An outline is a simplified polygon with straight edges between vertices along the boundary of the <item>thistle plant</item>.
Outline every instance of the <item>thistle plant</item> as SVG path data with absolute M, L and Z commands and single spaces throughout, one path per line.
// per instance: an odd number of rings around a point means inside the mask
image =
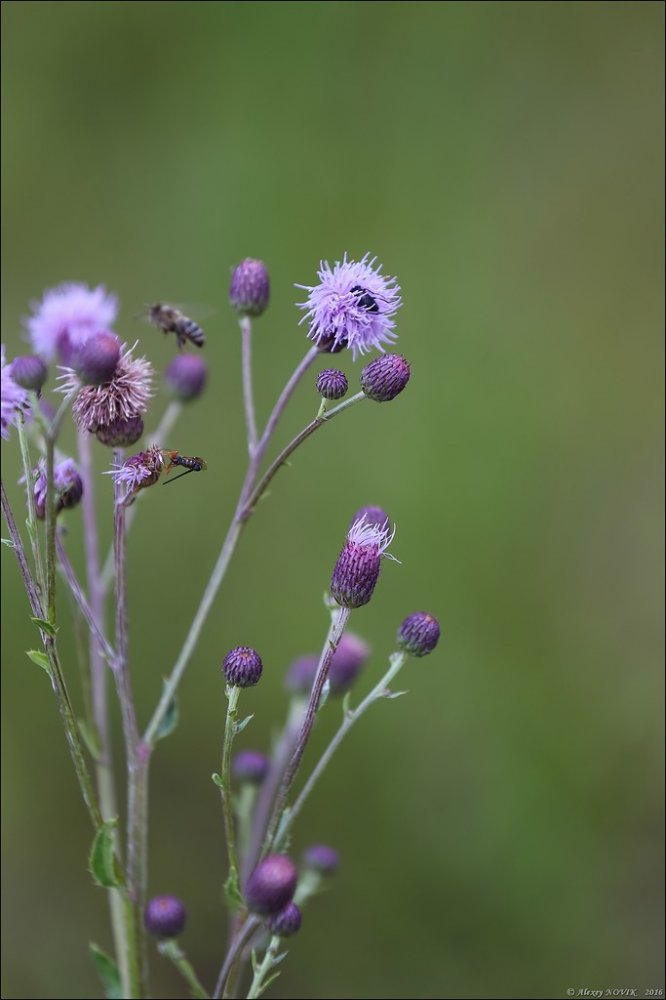
M 396 279 L 384 277 L 374 257 L 320 264 L 317 284 L 297 286 L 308 292 L 300 306 L 310 343 L 261 427 L 253 391 L 252 325 L 269 309 L 270 283 L 265 263 L 247 258 L 233 270 L 228 297 L 240 326 L 243 398 L 248 458 L 232 520 L 150 719 L 138 719 L 132 690 L 133 658 L 128 629 L 126 552 L 130 530 L 151 502 L 150 487 L 207 469 L 203 458 L 173 450 L 180 411 L 204 398 L 209 372 L 204 358 L 191 350 L 205 345 L 201 328 L 168 306 L 153 307 L 172 317 L 174 355 L 162 377 L 169 401 L 156 429 L 144 437 L 155 392 L 155 372 L 137 344 L 116 334 L 119 301 L 104 288 L 67 283 L 45 293 L 26 322 L 31 353 L 2 364 L 1 437 L 20 448 L 26 513 L 13 510 L 2 484 L 2 509 L 40 646 L 27 654 L 49 677 L 81 793 L 93 828 L 88 863 L 93 880 L 107 894 L 113 946 L 110 955 L 93 942 L 89 949 L 108 997 L 148 997 L 147 938 L 179 971 L 192 997 L 261 996 L 276 976 L 311 899 L 339 868 L 341 857 L 333 845 L 311 844 L 297 865 L 292 854 L 293 827 L 343 739 L 374 703 L 401 695 L 390 686 L 408 659 L 432 653 L 440 637 L 437 619 L 425 612 L 411 613 L 398 627 L 395 651 L 378 681 L 370 646 L 348 623 L 374 598 L 385 560 L 398 561 L 390 551 L 397 529 L 382 506 L 364 506 L 356 511 L 322 579 L 312 580 L 313 596 L 329 578 L 321 650 L 299 656 L 284 673 L 289 705 L 274 747 L 234 747 L 254 716 L 244 715 L 246 692 L 274 667 L 273 650 L 258 652 L 239 634 L 235 648 L 220 653 L 220 681 L 227 698 L 219 770 L 212 775 L 221 800 L 228 867 L 224 890 L 230 935 L 215 983 L 203 984 L 178 940 L 186 928 L 186 903 L 167 892 L 149 899 L 148 810 L 150 772 L 159 744 L 176 726 L 178 692 L 240 540 L 272 482 L 296 450 L 334 418 L 366 400 L 390 403 L 407 387 L 412 370 L 403 356 L 383 351 L 397 340 L 394 317 L 402 303 Z M 81 656 L 90 695 L 82 709 L 72 701 L 72 666 L 61 661 L 58 636 L 70 627 L 87 633 L 88 647 Z M 297 388 L 309 379 L 314 417 L 276 454 L 272 449 L 274 435 Z M 320 715 L 336 713 L 336 699 L 342 700 L 342 721 L 317 761 L 308 756 L 309 739 Z M 122 803 L 109 722 L 112 695 L 119 704 L 126 771 Z M 381 352 L 355 376 L 326 364 L 315 377 L 310 370 L 330 354 L 357 359 L 373 351 Z M 103 561 L 96 497 L 105 493 L 113 510 L 113 546 Z M 59 450 L 64 421 L 72 420 L 78 432 L 78 456 L 69 458 Z M 86 579 L 79 580 L 68 551 L 74 533 L 82 534 Z M 370 674 L 370 691 L 351 708 L 352 690 Z M 103 475 L 94 474 L 93 448 L 101 449 L 108 466 Z M 66 619 L 60 592 L 69 593 L 74 622 Z M 194 342 L 177 328 L 181 321 L 198 332 Z

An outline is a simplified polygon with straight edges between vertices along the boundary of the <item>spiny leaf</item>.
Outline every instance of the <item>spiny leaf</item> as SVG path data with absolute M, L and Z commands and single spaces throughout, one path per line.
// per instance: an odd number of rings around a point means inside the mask
M 48 658 L 44 652 L 36 650 L 30 650 L 25 653 L 31 660 L 47 672 L 48 675 L 51 676 L 51 667 Z
M 105 996 L 108 1000 L 122 1000 L 123 993 L 120 974 L 116 962 L 107 954 L 94 942 L 90 942 L 89 947 L 91 958 L 104 988 Z
M 122 885 L 122 879 L 115 854 L 114 831 L 118 821 L 114 818 L 105 822 L 95 836 L 89 857 L 89 867 L 95 883 L 104 888 L 114 888 Z
M 57 633 L 57 628 L 50 622 L 40 618 L 31 616 L 31 621 L 42 631 L 52 637 L 55 637 Z

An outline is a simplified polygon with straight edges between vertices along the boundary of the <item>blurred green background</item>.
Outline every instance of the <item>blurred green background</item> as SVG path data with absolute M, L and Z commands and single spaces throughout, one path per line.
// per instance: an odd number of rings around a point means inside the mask
M 118 330 L 163 369 L 175 346 L 134 318 L 149 300 L 203 301 L 218 309 L 207 323 L 210 389 L 173 432 L 172 447 L 208 458 L 208 475 L 144 497 L 129 552 L 132 664 L 140 717 L 147 719 L 190 620 L 234 505 L 244 461 L 237 325 L 226 303 L 230 268 L 247 254 L 267 261 L 272 277 L 272 306 L 256 324 L 256 387 L 262 416 L 305 348 L 293 282 L 311 283 L 319 260 L 373 251 L 403 287 L 399 348 L 412 362 L 413 381 L 396 403 L 354 409 L 302 447 L 245 536 L 182 688 L 180 727 L 156 754 L 152 778 L 151 892 L 173 891 L 186 899 L 191 919 L 182 942 L 207 984 L 215 978 L 224 941 L 222 823 L 211 773 L 218 765 L 224 705 L 219 663 L 229 646 L 249 642 L 265 657 L 265 678 L 242 701 L 256 716 L 240 745 L 266 747 L 286 711 L 281 678 L 290 658 L 318 647 L 327 626 L 321 600 L 350 515 L 362 503 L 384 504 L 399 526 L 394 548 L 403 565 L 386 564 L 374 600 L 352 620 L 376 651 L 363 684 L 379 676 L 401 617 L 420 607 L 440 616 L 444 635 L 436 653 L 405 668 L 407 698 L 375 707 L 349 739 L 299 823 L 294 850 L 320 839 L 339 847 L 344 862 L 332 890 L 312 904 L 273 997 L 560 997 L 568 987 L 662 987 L 661 601 L 662 3 L 392 3 L 4 2 L 4 97 L 4 337 L 10 357 L 23 350 L 21 321 L 29 301 L 63 279 L 105 284 L 123 300 Z M 47 680 L 22 654 L 35 640 L 14 560 L 3 552 L 5 996 L 57 998 L 99 995 L 85 950 L 89 938 L 110 946 L 105 899 L 84 870 L 89 833 Z M 284 442 L 311 417 L 317 402 L 310 382 L 302 387 L 277 437 Z M 153 956 L 154 997 L 179 997 L 185 991 L 163 958 Z M 16 435 L 2 447 L 5 480 L 20 510 Z M 77 688 L 72 628 L 65 623 L 60 639 L 72 685 Z M 110 484 L 98 480 L 104 540 L 110 536 Z M 339 719 L 335 704 L 322 719 L 314 742 L 321 746 Z M 75 563 L 80 569 L 80 515 L 68 516 Z M 359 367 L 337 356 L 355 382 Z M 150 427 L 166 404 L 155 401 Z M 99 446 L 98 469 L 111 457 Z

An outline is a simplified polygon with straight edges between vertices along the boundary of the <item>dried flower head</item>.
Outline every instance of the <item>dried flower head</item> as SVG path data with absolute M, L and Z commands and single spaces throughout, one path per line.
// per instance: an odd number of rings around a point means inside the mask
M 265 264 L 260 260 L 246 258 L 233 270 L 229 293 L 229 298 L 231 306 L 240 313 L 255 316 L 261 315 L 267 307 L 269 301 L 270 291 L 269 275 Z
M 388 526 L 382 527 L 369 523 L 363 517 L 353 523 L 348 533 L 347 539 L 339 556 L 331 580 L 331 595 L 342 607 L 357 608 L 369 603 L 378 579 L 381 566 L 381 559 L 394 537 L 395 529 L 389 531 Z
M 48 369 L 46 364 L 43 359 L 36 355 L 24 355 L 14 359 L 11 366 L 11 376 L 18 385 L 23 389 L 35 391 L 39 393 L 48 375 Z
M 5 347 L 1 344 L 0 351 L 0 433 L 3 439 L 9 439 L 9 426 L 16 426 L 21 413 L 26 414 L 30 411 L 29 397 L 27 392 L 19 386 L 12 376 L 13 364 L 6 364 Z
M 319 373 L 316 383 L 317 390 L 323 398 L 333 400 L 341 398 L 345 395 L 348 389 L 348 381 L 345 374 L 342 371 L 334 369 L 326 369 Z
M 318 273 L 319 283 L 314 286 L 296 285 L 309 293 L 306 301 L 297 305 L 306 312 L 302 320 L 309 323 L 308 337 L 324 349 L 333 353 L 344 346 L 351 349 L 354 359 L 374 349 L 383 350 L 385 345 L 395 341 L 393 316 L 401 304 L 400 289 L 395 280 L 381 274 L 381 265 L 375 266 L 376 259 L 367 254 L 359 261 L 348 261 L 346 253 L 342 261 L 337 261 L 333 268 L 326 262 L 321 262 Z
M 397 638 L 398 647 L 413 656 L 420 657 L 427 655 L 436 647 L 440 637 L 440 628 L 439 623 L 435 617 L 425 612 L 416 612 L 407 617 L 402 623 L 398 631 Z
M 108 329 L 116 319 L 118 304 L 116 297 L 107 293 L 104 285 L 93 289 L 81 283 L 64 283 L 45 292 L 41 302 L 31 303 L 33 314 L 25 321 L 33 350 L 48 360 L 57 358 L 64 364 L 70 364 L 73 352 L 82 346 L 90 336 L 100 330 Z
M 55 509 L 56 515 L 64 509 L 70 509 L 79 504 L 83 494 L 83 483 L 74 459 L 66 458 L 54 466 Z M 46 515 L 46 502 L 47 486 L 46 463 L 42 458 L 35 469 L 36 476 L 33 489 L 36 518 L 43 520 Z
M 293 897 L 296 887 L 298 875 L 296 864 L 285 854 L 272 854 L 263 859 L 249 876 L 245 889 L 245 898 L 249 908 L 254 912 L 269 916 L 279 913 Z
M 113 476 L 114 482 L 119 491 L 118 502 L 126 503 L 140 490 L 152 486 L 159 480 L 165 464 L 161 449 L 154 444 L 146 450 L 129 457 L 122 465 L 105 473 Z
M 339 867 L 340 863 L 340 855 L 335 849 L 327 845 L 321 844 L 317 844 L 309 846 L 304 853 L 303 858 L 305 866 L 312 869 L 322 875 L 331 875 L 335 873 Z
M 261 676 L 263 668 L 262 660 L 257 652 L 250 647 L 237 647 L 228 652 L 224 659 L 222 669 L 229 686 L 236 687 L 248 687 L 257 684 Z
M 108 331 L 100 331 L 91 335 L 73 354 L 73 365 L 82 383 L 86 385 L 99 386 L 111 380 L 119 363 L 121 351 L 121 344 L 119 338 L 114 334 Z
M 179 935 L 185 927 L 187 915 L 184 904 L 179 898 L 169 895 L 156 896 L 149 901 L 144 910 L 144 924 L 146 929 L 152 936 L 163 939 L 173 938 Z
M 362 390 L 368 398 L 378 402 L 391 401 L 404 390 L 410 378 L 410 365 L 403 356 L 395 354 L 387 354 L 370 362 L 362 371 L 360 381 Z
M 118 363 L 112 378 L 100 386 L 82 386 L 75 369 L 67 368 L 59 378 L 59 391 L 65 393 L 78 392 L 72 408 L 73 418 L 78 428 L 94 433 L 100 428 L 115 424 L 118 420 L 127 420 L 143 414 L 152 395 L 153 366 L 144 358 L 133 358 L 132 353 L 137 344 L 129 349 L 123 345 Z
M 302 916 L 300 908 L 293 902 L 289 902 L 280 912 L 266 920 L 266 925 L 273 935 L 281 937 L 288 937 L 294 934 L 300 929 L 302 921 Z
M 232 770 L 235 776 L 239 781 L 250 784 L 258 785 L 264 782 L 270 768 L 270 762 L 268 757 L 264 754 L 258 751 L 252 750 L 244 750 L 238 752 L 234 757 L 232 763 Z
M 207 378 L 207 366 L 203 358 L 190 354 L 180 354 L 173 359 L 166 368 L 164 375 L 166 383 L 173 395 L 184 402 L 194 400 L 203 392 Z
M 99 426 L 95 432 L 97 440 L 103 445 L 114 448 L 128 447 L 136 443 L 143 436 L 144 422 L 140 415 L 126 419 L 120 419 L 108 425 Z

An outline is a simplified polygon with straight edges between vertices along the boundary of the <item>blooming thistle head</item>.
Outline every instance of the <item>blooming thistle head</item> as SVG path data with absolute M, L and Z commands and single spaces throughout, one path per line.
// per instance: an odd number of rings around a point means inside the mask
M 246 258 L 233 270 L 229 292 L 229 298 L 231 306 L 242 315 L 259 316 L 264 312 L 268 305 L 270 293 L 270 284 L 268 271 L 265 264 L 260 260 Z
M 328 262 L 321 262 L 318 273 L 319 283 L 314 286 L 296 285 L 308 292 L 307 300 L 297 305 L 306 312 L 301 322 L 307 321 L 309 325 L 308 337 L 324 350 L 334 353 L 341 348 L 350 347 L 354 359 L 374 349 L 383 350 L 385 345 L 395 341 L 393 316 L 401 304 L 400 289 L 395 279 L 381 275 L 381 265 L 375 266 L 376 259 L 367 254 L 359 261 L 349 261 L 346 254 L 342 261 L 337 261 L 332 268 Z
M 335 849 L 327 845 L 321 844 L 316 844 L 308 847 L 304 853 L 303 858 L 305 866 L 317 872 L 322 875 L 332 875 L 338 870 L 340 863 L 340 855 Z
M 73 366 L 81 382 L 86 385 L 98 386 L 110 381 L 116 371 L 121 356 L 121 344 L 119 338 L 111 332 L 102 330 L 91 335 L 73 354 Z
M 65 283 L 45 292 L 41 301 L 31 303 L 33 314 L 25 320 L 33 351 L 49 360 L 57 358 L 65 365 L 71 362 L 73 352 L 79 349 L 92 334 L 109 328 L 116 319 L 118 304 L 117 298 L 107 292 L 103 285 L 93 289 L 81 283 Z
M 30 407 L 28 393 L 12 377 L 13 364 L 6 364 L 5 348 L 3 344 L 0 348 L 0 435 L 7 440 L 9 436 L 9 427 L 17 424 L 20 414 L 28 414 Z
M 11 376 L 20 387 L 26 390 L 32 390 L 39 393 L 48 375 L 48 368 L 42 358 L 36 355 L 24 355 L 14 359 L 11 366 Z
M 244 894 L 249 910 L 267 916 L 278 914 L 292 899 L 296 888 L 298 873 L 296 866 L 289 856 L 282 854 L 272 854 L 261 860 L 248 879 Z
M 205 360 L 199 356 L 191 354 L 180 354 L 173 358 L 167 367 L 164 374 L 165 381 L 172 394 L 182 402 L 189 402 L 199 397 L 204 390 L 207 378 L 207 366 Z
M 64 509 L 70 509 L 78 505 L 83 495 L 83 483 L 75 462 L 71 458 L 67 458 L 55 465 L 54 470 L 55 505 L 56 515 Z M 47 486 L 46 465 L 45 459 L 41 459 L 37 466 L 33 492 L 36 517 L 41 520 L 45 519 Z
M 78 391 L 72 407 L 72 415 L 78 428 L 95 433 L 98 429 L 140 416 L 146 411 L 148 402 L 152 395 L 152 365 L 144 358 L 133 358 L 132 353 L 136 344 L 132 348 L 122 347 L 119 360 L 111 379 L 103 384 L 82 386 L 76 371 L 67 367 L 59 378 L 59 391 L 66 394 Z
M 266 920 L 266 924 L 271 933 L 280 937 L 288 937 L 294 934 L 300 929 L 302 921 L 302 916 L 300 908 L 293 901 L 288 903 L 280 912 L 270 917 Z
M 253 785 L 261 785 L 266 777 L 270 768 L 269 758 L 261 752 L 253 750 L 242 750 L 235 755 L 232 762 L 232 770 L 235 777 L 241 782 Z
M 345 374 L 342 371 L 334 369 L 327 369 L 320 372 L 317 378 L 316 385 L 317 390 L 323 398 L 334 400 L 342 398 L 346 393 L 348 389 L 348 381 Z
M 118 492 L 118 503 L 127 504 L 139 490 L 152 486 L 159 480 L 165 464 L 161 449 L 154 444 L 146 450 L 129 457 L 118 467 L 106 473 L 112 475 Z
M 228 685 L 232 687 L 249 687 L 257 684 L 261 676 L 263 669 L 262 661 L 258 653 L 250 647 L 237 647 L 228 652 L 223 661 L 222 669 Z
M 339 556 L 331 578 L 331 594 L 340 606 L 351 608 L 358 608 L 368 603 L 372 596 L 380 573 L 381 559 L 394 538 L 395 528 L 390 532 L 388 525 L 381 527 L 369 523 L 363 518 L 354 522 L 348 533 L 346 541 Z
M 144 925 L 149 934 L 158 938 L 165 939 L 177 937 L 184 929 L 187 916 L 185 906 L 179 898 L 169 895 L 156 896 L 148 902 L 144 911 Z
M 410 365 L 403 356 L 395 354 L 387 354 L 372 361 L 362 370 L 360 380 L 362 390 L 368 398 L 378 402 L 390 401 L 400 394 L 406 386 L 410 377 Z
M 397 641 L 399 648 L 413 656 L 420 657 L 427 655 L 436 647 L 440 637 L 440 628 L 439 623 L 435 617 L 424 612 L 417 612 L 408 616 L 402 623 L 397 634 Z

